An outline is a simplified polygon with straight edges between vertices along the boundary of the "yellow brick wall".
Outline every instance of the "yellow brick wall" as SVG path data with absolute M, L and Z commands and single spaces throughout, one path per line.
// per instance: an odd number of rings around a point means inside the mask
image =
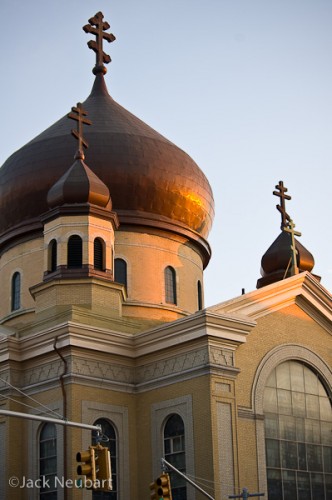
M 11 314 L 11 282 L 13 274 L 17 271 L 21 273 L 21 310 L 25 310 L 30 308 L 34 308 L 34 302 L 29 290 L 31 286 L 42 281 L 43 277 L 43 239 L 39 238 L 22 243 L 10 249 L 1 256 L 0 263 L 0 277 L 1 289 L 0 312 L 0 319 Z
M 283 344 L 297 344 L 307 348 L 323 358 L 327 365 L 331 367 L 332 361 L 332 351 L 328 347 L 331 341 L 331 335 L 319 325 L 298 306 L 294 304 L 279 311 L 272 313 L 257 320 L 257 325 L 249 335 L 247 342 L 238 348 L 235 354 L 235 365 L 241 367 L 241 371 L 237 378 L 236 389 L 236 393 L 238 405 L 251 407 L 251 395 L 252 387 L 257 368 L 264 355 L 274 348 Z
M 127 262 L 128 282 L 128 299 L 154 304 L 165 304 L 164 270 L 167 266 L 171 266 L 175 269 L 177 277 L 177 291 L 178 307 L 189 312 L 197 312 L 197 281 L 200 280 L 203 287 L 203 271 L 201 258 L 185 238 L 165 234 L 162 236 L 153 234 L 116 231 L 115 244 L 115 257 L 123 258 Z

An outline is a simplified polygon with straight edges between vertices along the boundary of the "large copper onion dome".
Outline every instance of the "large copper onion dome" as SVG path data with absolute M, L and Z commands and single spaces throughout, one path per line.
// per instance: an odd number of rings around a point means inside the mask
M 96 77 L 91 94 L 83 104 L 93 125 L 84 133 L 90 146 L 86 153 L 86 161 L 91 169 L 110 190 L 114 210 L 118 213 L 121 224 L 140 224 L 154 226 L 163 225 L 169 229 L 187 233 L 204 242 L 210 230 L 214 215 L 214 202 L 211 188 L 204 174 L 193 160 L 183 151 L 114 101 L 107 91 L 103 74 L 98 73 Z M 41 215 L 48 210 L 47 194 L 52 185 L 66 172 L 73 161 L 73 145 L 70 120 L 65 116 L 8 158 L 0 170 L 0 236 L 3 241 L 6 232 L 24 232 L 23 227 L 27 228 L 32 223 L 37 228 Z

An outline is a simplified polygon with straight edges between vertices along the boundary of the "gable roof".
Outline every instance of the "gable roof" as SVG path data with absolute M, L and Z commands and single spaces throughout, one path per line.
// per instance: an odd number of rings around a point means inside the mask
M 210 307 L 207 310 L 214 313 L 221 314 L 229 313 L 255 320 L 261 317 L 294 304 L 296 304 L 311 317 L 332 334 L 332 296 L 310 272 L 306 271 L 283 280 L 274 283 L 261 288 Z

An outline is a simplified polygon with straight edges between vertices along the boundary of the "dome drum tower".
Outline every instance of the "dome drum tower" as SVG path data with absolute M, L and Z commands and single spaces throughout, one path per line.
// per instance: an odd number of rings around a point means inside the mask
M 104 64 L 111 60 L 94 42 L 87 43 L 96 53 L 95 79 L 91 93 L 83 103 L 82 125 L 93 124 L 84 131 L 84 141 L 81 131 L 71 132 L 89 146 L 86 155 L 87 166 L 79 155 L 71 168 L 73 149 L 70 137 L 71 129 L 70 120 L 65 116 L 13 154 L 0 169 L 0 250 L 4 256 L 8 250 L 15 248 L 15 253 L 19 259 L 21 245 L 26 241 L 43 243 L 43 256 L 39 266 L 41 271 L 39 280 L 29 278 L 29 273 L 25 271 L 24 285 L 28 289 L 43 281 L 94 276 L 111 281 L 115 279 L 113 264 L 122 261 L 126 264 L 125 305 L 124 314 L 136 317 L 154 317 L 156 321 L 172 320 L 202 308 L 202 296 L 198 297 L 197 289 L 202 290 L 204 269 L 209 261 L 211 253 L 207 238 L 214 217 L 214 202 L 211 188 L 203 172 L 186 153 L 114 101 L 108 92 L 104 78 L 106 71 Z M 68 264 L 67 245 L 70 236 L 82 237 L 82 269 L 76 269 Z M 172 268 L 175 273 L 176 300 L 170 301 L 167 296 L 165 278 L 166 268 Z M 101 270 L 96 270 L 94 263 L 94 241 L 98 236 L 105 249 Z M 109 42 L 116 38 L 112 35 L 102 32 L 102 38 Z M 92 24 L 103 15 L 99 13 L 88 21 Z M 95 33 L 87 24 L 83 31 Z M 111 195 L 112 207 L 106 204 Z M 6 281 L 11 273 L 7 267 Z M 57 255 L 54 269 L 54 251 Z M 29 307 L 34 307 L 29 298 Z

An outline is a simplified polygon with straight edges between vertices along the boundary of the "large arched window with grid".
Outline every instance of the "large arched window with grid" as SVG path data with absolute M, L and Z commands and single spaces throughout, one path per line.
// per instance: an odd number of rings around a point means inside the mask
M 185 431 L 183 419 L 177 414 L 174 414 L 167 418 L 164 428 L 164 455 L 166 460 L 173 465 L 180 471 L 184 473 L 186 472 L 185 441 Z M 170 473 L 173 500 L 187 500 L 186 483 L 180 476 L 173 472 Z
M 14 311 L 20 309 L 21 305 L 21 276 L 19 272 L 15 272 L 12 277 L 11 288 L 11 310 Z
M 264 394 L 265 437 L 268 491 L 268 500 L 328 500 L 332 498 L 332 416 L 331 403 L 326 390 L 317 373 L 301 362 L 295 361 L 288 361 L 280 364 L 272 371 L 267 381 Z
M 57 475 L 57 436 L 55 423 L 47 423 L 43 425 L 40 433 L 39 446 L 39 472 L 41 480 L 40 483 L 42 485 L 39 496 L 40 500 L 57 500 L 57 489 L 55 479 Z
M 165 277 L 165 301 L 168 303 L 177 305 L 176 281 L 176 273 L 173 267 L 169 266 L 167 266 L 164 271 Z
M 111 460 L 112 482 L 112 491 L 108 492 L 104 491 L 97 491 L 93 492 L 92 497 L 93 500 L 118 500 L 118 442 L 116 429 L 112 423 L 108 419 L 100 418 L 94 422 L 94 425 L 98 425 L 101 426 L 102 431 L 102 440 L 101 445 L 109 448 Z M 92 430 L 92 443 L 93 445 L 97 444 L 97 432 Z

